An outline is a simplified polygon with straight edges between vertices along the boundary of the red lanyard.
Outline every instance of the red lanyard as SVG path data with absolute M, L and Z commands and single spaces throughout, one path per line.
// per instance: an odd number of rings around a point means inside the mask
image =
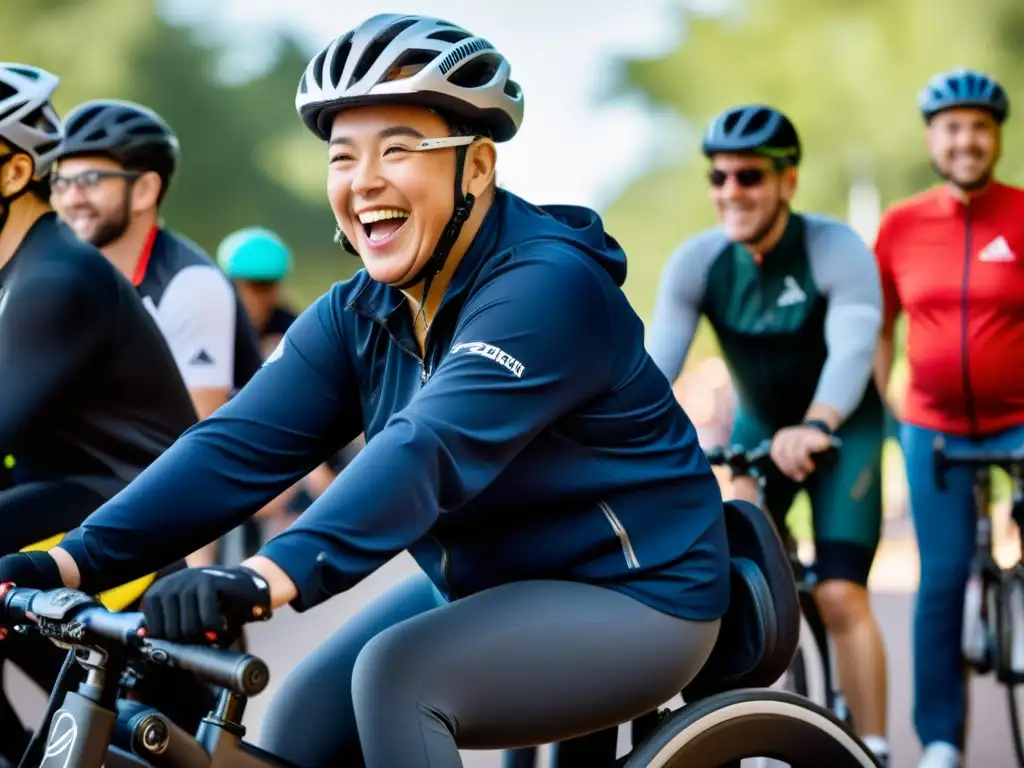
M 135 268 L 132 280 L 133 286 L 138 287 L 144 279 L 154 244 L 158 229 L 156 226 L 152 226 Z

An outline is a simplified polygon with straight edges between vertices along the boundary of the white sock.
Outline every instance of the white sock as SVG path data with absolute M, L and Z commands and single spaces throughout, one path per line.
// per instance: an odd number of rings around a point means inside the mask
M 922 759 L 918 764 L 918 768 L 956 768 L 961 765 L 961 757 L 958 748 L 951 744 L 944 742 L 932 742 L 926 746 Z
M 868 735 L 861 738 L 867 748 L 875 755 L 880 757 L 889 755 L 889 746 L 887 741 L 884 737 L 876 735 Z

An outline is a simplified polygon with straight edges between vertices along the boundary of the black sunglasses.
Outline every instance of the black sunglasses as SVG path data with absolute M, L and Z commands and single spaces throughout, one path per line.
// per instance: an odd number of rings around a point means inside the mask
M 732 172 L 728 172 L 718 169 L 713 169 L 708 172 L 708 180 L 713 187 L 719 188 L 724 186 L 731 175 L 742 188 L 752 188 L 762 184 L 767 174 L 764 170 L 755 168 L 748 168 Z

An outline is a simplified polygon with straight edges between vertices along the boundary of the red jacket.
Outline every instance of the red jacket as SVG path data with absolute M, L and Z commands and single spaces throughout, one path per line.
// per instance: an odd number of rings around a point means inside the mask
M 880 268 L 885 305 L 885 324 L 889 329 L 901 308 L 908 316 L 907 352 L 910 376 L 903 420 L 919 426 L 959 435 L 989 433 L 1024 424 L 1024 190 L 994 182 L 966 204 L 956 199 L 945 186 L 936 187 L 891 207 L 883 217 L 875 248 Z

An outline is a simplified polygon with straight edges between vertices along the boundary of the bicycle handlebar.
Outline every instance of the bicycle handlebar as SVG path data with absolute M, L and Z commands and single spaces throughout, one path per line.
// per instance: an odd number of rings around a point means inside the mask
M 178 668 L 201 680 L 226 689 L 236 694 L 249 697 L 262 692 L 269 682 L 269 671 L 264 661 L 252 655 L 218 648 L 177 644 L 168 641 L 147 638 L 141 613 L 112 613 L 93 597 L 80 591 L 64 588 L 46 591 L 17 587 L 10 583 L 0 584 L 0 626 L 12 626 L 18 624 L 34 624 L 43 636 L 66 645 L 82 648 L 103 648 L 112 644 L 128 649 L 129 653 L 158 666 Z
M 710 464 L 728 466 L 731 470 L 734 477 L 741 476 L 748 476 L 755 472 L 762 471 L 771 464 L 771 452 L 772 439 L 766 439 L 753 448 L 748 450 L 738 445 L 726 447 L 715 447 L 705 451 L 705 455 Z M 841 439 L 831 436 L 831 446 L 826 450 L 815 455 L 820 458 L 832 456 L 841 446 Z
M 933 442 L 933 469 L 936 486 L 943 491 L 947 489 L 946 476 L 952 466 L 985 467 L 994 466 L 1004 469 L 1012 474 L 1015 469 L 1024 471 L 1024 448 L 1011 451 L 998 451 L 965 449 L 961 448 L 951 451 L 946 448 L 944 437 L 936 437 Z

